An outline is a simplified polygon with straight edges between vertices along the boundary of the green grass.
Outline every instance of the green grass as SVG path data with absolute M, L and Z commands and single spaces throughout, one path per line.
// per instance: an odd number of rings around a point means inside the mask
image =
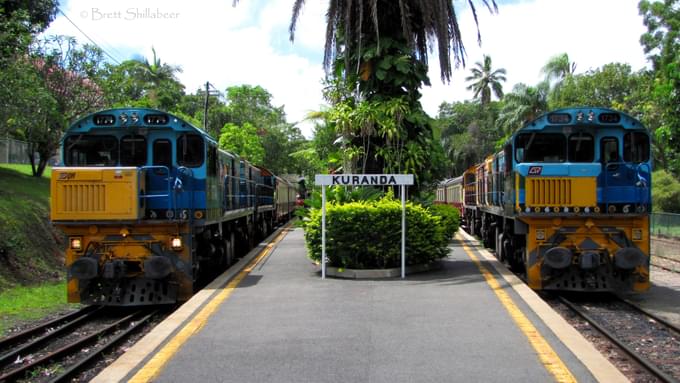
M 61 236 L 49 224 L 49 198 L 50 180 L 45 176 L 38 178 L 31 176 L 30 165 L 20 165 L 0 164 L 0 226 L 2 230 L 0 237 L 0 291 L 19 285 L 30 285 L 64 277 L 61 246 L 54 241 Z
M 32 176 L 32 170 L 30 164 L 10 164 L 0 163 L 0 168 L 10 169 L 25 175 Z M 51 175 L 51 167 L 47 166 L 44 171 L 42 177 L 49 179 Z
M 0 203 L 4 201 L 14 203 L 19 202 L 24 199 L 35 200 L 41 202 L 47 207 L 49 203 L 49 195 L 51 168 L 46 168 L 43 176 L 39 178 L 33 177 L 30 165 L 16 164 L 0 164 L 0 196 L 3 197 Z M 5 199 L 5 193 L 9 195 Z
M 0 336 L 4 336 L 7 330 L 20 324 L 39 319 L 44 317 L 49 314 L 73 308 L 77 308 L 81 305 L 67 303 L 66 298 L 66 282 L 50 283 L 32 287 L 15 287 L 7 290 L 0 293 Z

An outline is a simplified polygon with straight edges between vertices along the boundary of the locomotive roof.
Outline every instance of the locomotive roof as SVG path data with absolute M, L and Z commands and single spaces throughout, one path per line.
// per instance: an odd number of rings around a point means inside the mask
M 623 112 L 607 108 L 591 107 L 573 107 L 554 110 L 544 114 L 532 121 L 524 124 L 523 127 L 516 131 L 515 134 L 525 131 L 541 130 L 549 126 L 587 126 L 592 124 L 616 126 L 631 130 L 645 129 L 641 122 L 635 118 Z
M 168 112 L 149 108 L 123 107 L 97 111 L 83 117 L 71 124 L 67 132 L 87 132 L 94 128 L 124 129 L 145 128 L 168 128 L 179 131 L 191 131 L 201 135 L 208 140 L 217 143 L 217 140 L 201 128 L 197 127 L 184 119 Z M 132 114 L 136 114 L 137 120 L 132 122 Z M 123 122 L 122 115 L 126 115 L 127 122 Z M 167 116 L 167 120 L 163 120 L 163 116 Z

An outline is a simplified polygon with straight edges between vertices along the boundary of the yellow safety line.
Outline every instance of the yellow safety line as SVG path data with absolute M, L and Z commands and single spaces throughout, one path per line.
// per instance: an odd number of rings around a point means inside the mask
M 130 379 L 130 382 L 150 382 L 158 375 L 167 363 L 190 337 L 201 329 L 223 301 L 228 298 L 243 279 L 253 270 L 256 265 L 270 253 L 273 248 L 285 235 L 288 231 L 284 229 L 277 236 L 274 240 L 267 245 L 260 254 L 249 263 L 247 267 L 240 271 L 238 275 L 213 299 L 173 338 L 143 367 Z
M 555 378 L 557 382 L 576 382 L 576 380 L 564 363 L 535 327 L 514 303 L 512 299 L 502 288 L 494 276 L 479 260 L 465 243 L 461 241 L 464 249 L 483 275 L 485 279 L 518 327 L 528 339 L 530 343 L 537 353 L 541 362 L 545 367 Z

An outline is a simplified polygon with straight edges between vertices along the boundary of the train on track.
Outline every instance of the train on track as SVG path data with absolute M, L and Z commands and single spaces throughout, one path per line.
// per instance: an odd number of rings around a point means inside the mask
M 649 131 L 637 120 L 626 114 L 611 109 L 580 107 L 552 111 L 526 124 L 512 135 L 501 151 L 489 155 L 483 162 L 470 167 L 458 177 L 441 182 L 438 186 L 435 202 L 453 205 L 459 208 L 467 230 L 481 239 L 486 247 L 493 249 L 500 260 L 508 262 L 513 269 L 523 273 L 529 286 L 536 290 L 640 292 L 649 289 L 650 251 L 649 213 L 651 209 L 651 180 L 652 168 Z
M 218 147 L 216 140 L 200 129 L 172 114 L 157 110 L 137 108 L 121 108 L 102 111 L 85 116 L 71 125 L 61 141 L 61 166 L 52 168 L 51 187 L 51 221 L 69 237 L 66 252 L 68 301 L 88 304 L 130 306 L 173 303 L 187 301 L 196 290 L 244 254 L 278 225 L 288 220 L 296 206 L 297 185 Z

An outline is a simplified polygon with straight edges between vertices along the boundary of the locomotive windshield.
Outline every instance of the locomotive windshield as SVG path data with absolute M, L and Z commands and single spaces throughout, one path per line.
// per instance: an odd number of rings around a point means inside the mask
M 573 134 L 569 136 L 568 154 L 569 162 L 593 162 L 595 150 L 594 149 L 594 139 L 592 135 L 580 131 L 580 132 Z
M 136 135 L 131 137 L 130 135 L 122 137 L 120 146 L 121 158 L 121 166 L 142 166 L 146 164 L 147 160 L 147 150 L 146 141 L 143 136 Z
M 573 163 L 589 163 L 595 161 L 595 140 L 592 135 L 583 131 L 578 131 L 566 137 L 562 134 L 558 133 L 523 133 L 518 135 L 515 142 L 515 150 L 517 162 L 544 162 L 548 163 L 553 162 L 559 163 L 567 161 Z M 648 140 L 641 140 L 634 144 L 638 147 L 637 152 L 640 156 L 644 155 L 644 143 L 648 143 Z M 637 136 L 631 137 L 630 141 Z
M 116 137 L 104 135 L 74 135 L 66 138 L 64 144 L 64 161 L 66 166 L 115 166 L 118 161 L 118 141 Z
M 565 162 L 567 157 L 566 154 L 566 139 L 564 135 L 557 133 L 537 133 L 523 133 L 518 135 L 515 142 L 515 148 L 516 160 L 519 162 Z

